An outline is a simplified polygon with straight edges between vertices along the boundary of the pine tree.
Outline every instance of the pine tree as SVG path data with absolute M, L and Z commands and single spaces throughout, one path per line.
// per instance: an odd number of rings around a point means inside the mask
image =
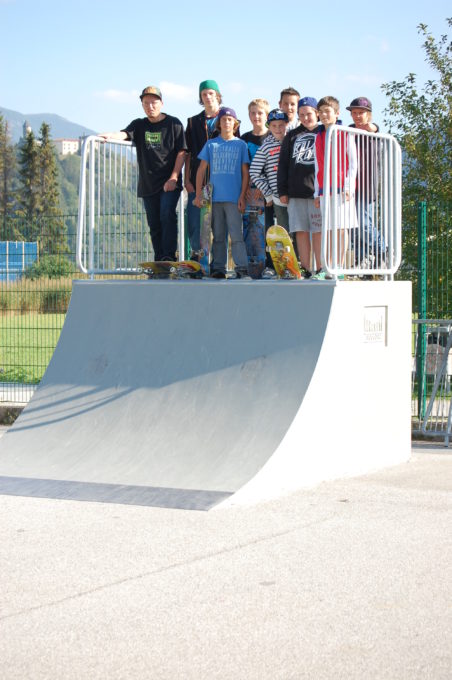
M 68 251 L 65 226 L 61 215 L 60 202 L 60 188 L 58 166 L 54 147 L 50 137 L 50 127 L 47 123 L 43 122 L 40 129 L 40 144 L 38 157 L 39 171 L 39 182 L 40 202 L 39 211 L 41 219 L 41 231 L 40 248 L 41 252 L 57 254 Z
M 39 229 L 37 223 L 37 219 L 40 212 L 41 202 L 40 190 L 39 161 L 39 148 L 35 138 L 34 133 L 30 130 L 27 134 L 19 149 L 19 179 L 20 185 L 18 195 L 18 205 L 17 214 L 25 218 L 28 227 L 27 232 L 24 236 L 26 240 L 37 240 Z
M 20 233 L 16 227 L 16 221 L 12 219 L 14 208 L 14 201 L 15 197 L 14 186 L 14 182 L 16 174 L 16 158 L 15 149 L 10 136 L 8 123 L 0 114 L 0 240 L 18 240 L 20 237 Z

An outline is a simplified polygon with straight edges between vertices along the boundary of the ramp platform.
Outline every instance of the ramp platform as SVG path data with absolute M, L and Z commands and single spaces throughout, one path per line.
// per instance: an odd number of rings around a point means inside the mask
M 252 502 L 331 478 L 360 473 L 406 460 L 410 454 L 410 344 L 411 316 L 409 284 L 389 282 L 199 281 L 113 281 L 75 281 L 67 317 L 57 347 L 41 384 L 20 417 L 0 441 L 0 494 L 8 494 L 206 510 L 216 505 L 234 502 Z

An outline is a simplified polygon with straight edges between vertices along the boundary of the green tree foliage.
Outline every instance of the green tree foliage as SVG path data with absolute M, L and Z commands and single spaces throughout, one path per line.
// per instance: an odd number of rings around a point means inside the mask
M 29 132 L 19 149 L 19 177 L 20 189 L 18 193 L 18 206 L 17 215 L 25 218 L 26 222 L 22 236 L 25 240 L 38 241 L 40 253 L 51 252 L 67 252 L 67 238 L 65 225 L 61 216 L 60 201 L 60 193 L 59 168 L 54 147 L 50 135 L 50 126 L 45 123 L 41 124 L 39 141 L 35 139 L 33 132 Z
M 411 73 L 401 82 L 394 81 L 382 85 L 382 89 L 389 98 L 389 103 L 385 111 L 385 121 L 390 132 L 398 139 L 403 151 L 404 174 L 403 179 L 404 200 L 448 201 L 452 199 L 452 186 L 450 174 L 452 155 L 452 46 L 450 35 L 442 35 L 438 40 L 429 32 L 427 24 L 420 24 L 417 31 L 425 38 L 422 47 L 425 53 L 425 59 L 438 78 L 429 80 L 422 86 L 418 86 L 416 74 Z M 448 27 L 452 27 L 452 19 L 446 19 Z
M 76 267 L 68 258 L 55 255 L 43 255 L 40 259 L 25 270 L 25 277 L 32 280 L 44 277 L 51 279 L 63 277 L 71 277 L 76 271 Z
M 47 123 L 43 122 L 40 129 L 40 141 L 38 158 L 39 176 L 39 188 L 40 198 L 39 215 L 44 218 L 41 222 L 40 247 L 40 252 L 50 252 L 50 248 L 55 252 L 67 252 L 67 243 L 65 226 L 61 217 L 59 176 L 55 150 L 50 135 L 50 127 Z
M 14 181 L 16 169 L 16 158 L 14 145 L 12 143 L 7 122 L 0 114 L 0 222 L 2 229 L 2 235 L 7 236 L 7 238 L 14 239 L 17 235 L 13 233 L 6 235 L 5 231 L 6 227 L 6 218 L 12 214 L 14 207 Z
M 39 162 L 38 158 L 39 150 L 33 131 L 29 131 L 19 148 L 19 186 L 17 215 L 25 218 L 31 224 L 35 221 L 40 211 L 41 202 L 39 180 Z M 29 234 L 27 240 L 35 240 L 36 234 Z
M 384 119 L 389 130 L 397 139 L 401 145 L 403 157 L 403 175 L 402 179 L 403 197 L 403 259 L 399 274 L 403 278 L 409 278 L 413 281 L 414 305 L 416 309 L 419 244 L 418 239 L 418 214 L 420 201 L 426 201 L 428 206 L 427 222 L 433 210 L 439 226 L 435 239 L 442 239 L 450 227 L 450 213 L 449 206 L 452 199 L 452 186 L 450 172 L 452 157 L 452 120 L 451 116 L 452 94 L 452 47 L 450 35 L 444 34 L 438 40 L 430 33 L 426 24 L 421 24 L 416 28 L 423 38 L 422 49 L 434 77 L 422 85 L 418 84 L 416 74 L 410 72 L 401 83 L 394 81 L 381 85 L 389 100 Z M 452 18 L 446 20 L 449 30 L 452 24 Z M 441 276 L 448 278 L 449 272 L 443 272 Z M 429 241 L 429 248 L 435 245 Z

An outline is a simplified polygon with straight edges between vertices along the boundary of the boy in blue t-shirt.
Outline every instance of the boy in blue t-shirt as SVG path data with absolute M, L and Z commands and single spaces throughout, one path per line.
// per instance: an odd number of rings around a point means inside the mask
M 220 133 L 218 137 L 208 140 L 198 156 L 200 163 L 196 177 L 196 197 L 193 204 L 201 207 L 203 179 L 208 168 L 213 189 L 212 200 L 212 227 L 213 235 L 211 276 L 215 278 L 225 278 L 227 258 L 227 237 L 229 232 L 231 239 L 232 256 L 235 264 L 236 277 L 241 278 L 247 274 L 248 260 L 243 235 L 242 215 L 245 209 L 249 175 L 249 159 L 247 144 L 233 135 L 239 125 L 235 111 L 228 107 L 222 107 L 219 111 L 216 124 Z

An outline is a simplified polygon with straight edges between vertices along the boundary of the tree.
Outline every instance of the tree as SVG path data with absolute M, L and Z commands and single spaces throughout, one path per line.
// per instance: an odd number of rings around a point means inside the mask
M 19 179 L 20 185 L 18 195 L 18 215 L 24 217 L 29 226 L 28 233 L 24 234 L 26 240 L 36 240 L 37 234 L 37 226 L 35 223 L 40 210 L 41 202 L 39 179 L 39 149 L 33 132 L 30 130 L 27 134 L 19 149 Z
M 8 123 L 0 114 L 0 214 L 1 238 L 5 240 L 10 239 L 14 239 L 16 235 L 13 230 L 7 232 L 6 219 L 12 215 L 14 204 L 14 196 L 13 183 L 15 175 L 16 158 L 13 144 L 10 136 Z
M 20 148 L 19 157 L 19 175 L 20 181 L 19 204 L 19 214 L 25 217 L 27 223 L 23 233 L 25 240 L 38 241 L 40 254 L 49 253 L 67 253 L 67 241 L 66 230 L 60 209 L 60 193 L 58 167 L 55 151 L 50 136 L 50 126 L 46 123 L 41 124 L 39 141 L 36 140 L 32 131 L 28 133 Z
M 402 218 L 403 258 L 399 275 L 412 280 L 413 286 L 413 305 L 417 308 L 417 290 L 419 267 L 418 256 L 421 249 L 418 240 L 418 214 L 427 216 L 427 224 L 434 219 L 438 226 L 435 236 L 427 239 L 429 252 L 435 248 L 445 250 L 441 244 L 446 242 L 450 227 L 450 202 L 452 198 L 452 186 L 450 172 L 452 156 L 452 47 L 450 35 L 442 35 L 438 40 L 429 32 L 427 24 L 419 24 L 417 32 L 425 38 L 422 45 L 426 60 L 436 77 L 427 81 L 424 85 L 418 86 L 416 74 L 411 73 L 401 82 L 393 81 L 382 85 L 382 89 L 389 98 L 384 120 L 389 130 L 398 140 L 402 148 L 403 166 L 402 186 L 403 190 L 403 214 Z M 452 281 L 451 272 L 428 271 L 429 276 L 435 275 L 445 282 Z M 419 205 L 422 200 L 428 202 L 427 208 Z M 446 20 L 449 29 L 452 24 L 452 18 Z M 435 314 L 446 314 L 443 309 Z M 448 257 L 441 260 L 448 263 Z M 452 289 L 447 295 L 452 296 Z
M 50 127 L 47 123 L 43 122 L 40 129 L 40 142 L 38 158 L 40 203 L 39 210 L 41 221 L 40 251 L 46 253 L 67 252 L 67 243 L 65 226 L 61 216 L 60 203 L 60 191 L 58 167 L 55 150 L 50 137 Z
M 382 85 L 382 89 L 390 99 L 384 118 L 389 130 L 398 140 L 402 148 L 404 169 L 403 178 L 404 199 L 411 201 L 427 200 L 432 201 L 448 201 L 452 199 L 452 185 L 450 175 L 450 169 L 452 157 L 452 120 L 451 116 L 452 94 L 452 44 L 448 35 L 442 35 L 438 41 L 429 33 L 427 24 L 419 24 L 418 31 L 424 38 L 423 47 L 426 61 L 438 76 L 436 80 L 429 80 L 418 90 L 416 74 L 411 73 L 401 82 L 393 81 Z M 449 29 L 452 25 L 452 19 L 446 19 Z

